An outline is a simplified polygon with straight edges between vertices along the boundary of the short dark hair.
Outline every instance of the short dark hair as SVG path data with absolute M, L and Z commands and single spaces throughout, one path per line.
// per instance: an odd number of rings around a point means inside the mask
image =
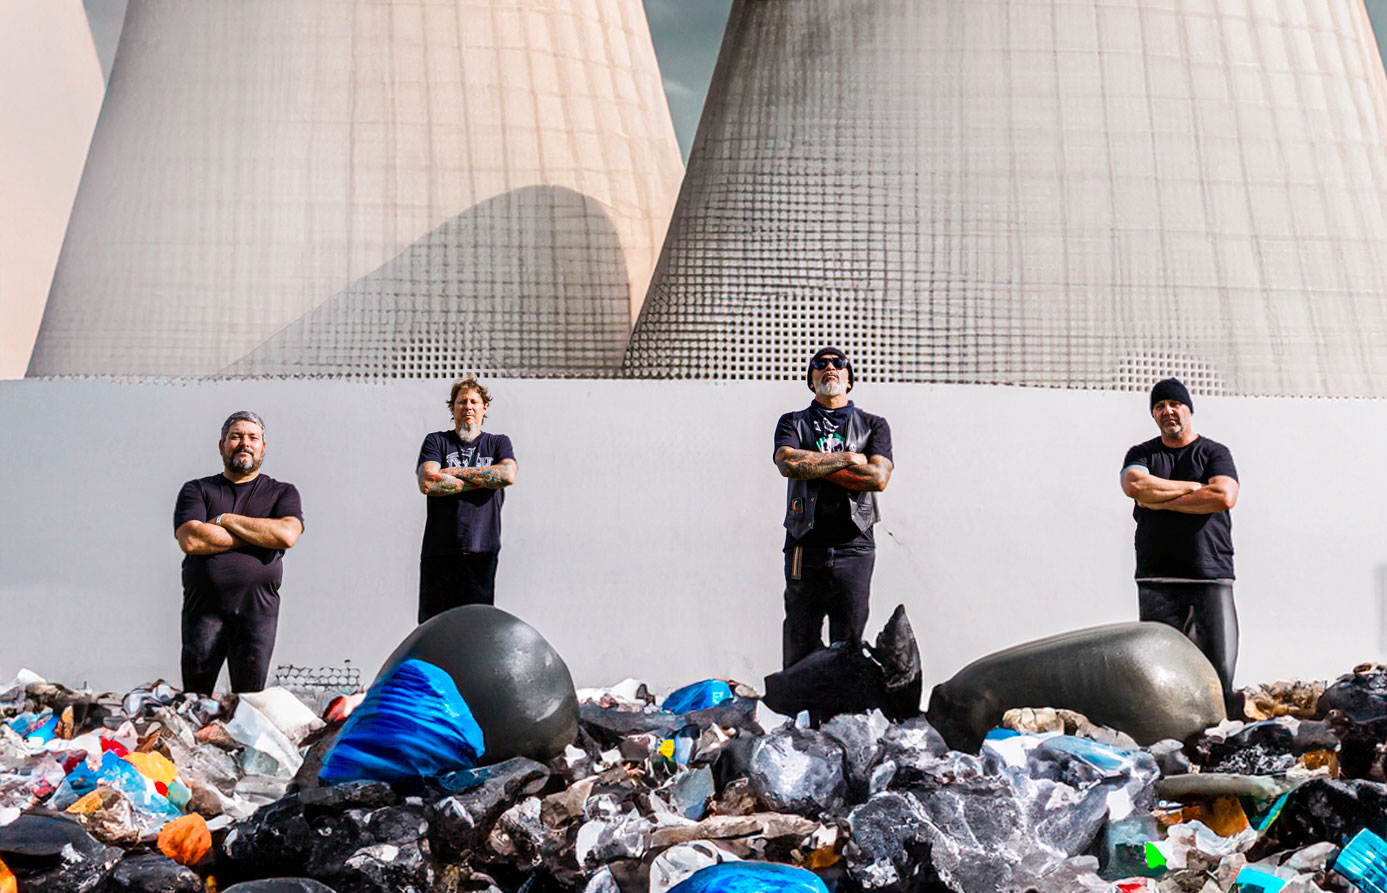
M 453 383 L 446 406 L 451 411 L 459 393 L 464 390 L 472 390 L 478 393 L 485 405 L 489 406 L 491 399 L 490 393 L 486 387 L 481 384 L 475 376 L 466 376 Z
M 231 426 L 238 421 L 248 421 L 258 425 L 261 429 L 263 438 L 265 431 L 265 425 L 261 417 L 256 413 L 249 411 L 238 411 L 231 414 L 222 425 L 220 440 L 225 440 Z

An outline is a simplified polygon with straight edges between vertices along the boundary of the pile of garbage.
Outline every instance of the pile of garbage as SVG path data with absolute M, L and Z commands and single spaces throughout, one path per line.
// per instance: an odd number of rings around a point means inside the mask
M 658 893 L 724 889 L 870 891 L 1275 891 L 1380 889 L 1387 830 L 1387 669 L 1367 664 L 1331 685 L 1286 684 L 1246 690 L 1248 721 L 1226 721 L 1184 741 L 1164 740 L 1145 747 L 1072 711 L 1042 707 L 1010 709 L 974 753 L 951 750 L 923 715 L 895 722 L 880 711 L 835 715 L 815 727 L 771 714 L 748 685 L 708 679 L 660 700 L 638 681 L 578 693 L 578 734 L 560 755 L 544 763 L 523 756 L 436 776 L 323 783 L 322 764 L 363 694 L 306 700 L 283 688 L 208 699 L 159 683 L 120 695 L 72 690 L 24 672 L 0 694 L 0 891 L 140 891 L 271 890 Z M 798 880 L 758 875 L 752 886 L 692 885 L 709 867 L 774 863 L 803 870 Z

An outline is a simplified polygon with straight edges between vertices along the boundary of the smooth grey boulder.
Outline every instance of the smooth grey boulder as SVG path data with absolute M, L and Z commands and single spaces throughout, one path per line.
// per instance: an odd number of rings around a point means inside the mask
M 1094 722 L 1125 732 L 1143 746 L 1168 738 L 1184 740 L 1226 718 L 1219 679 L 1210 662 L 1188 638 L 1170 626 L 1148 622 L 1128 622 L 1064 633 L 1009 648 L 974 661 L 932 691 L 927 717 L 952 748 L 977 752 L 984 734 L 999 724 L 1006 709 L 1026 707 L 1055 707 L 1078 711 Z
M 441 668 L 451 676 L 483 732 L 485 745 L 482 763 L 489 764 L 520 756 L 544 762 L 558 755 L 576 738 L 578 727 L 578 705 L 570 672 L 561 657 L 534 628 L 505 611 L 486 605 L 471 605 L 447 610 L 417 627 L 386 660 L 377 679 L 408 659 L 420 659 Z

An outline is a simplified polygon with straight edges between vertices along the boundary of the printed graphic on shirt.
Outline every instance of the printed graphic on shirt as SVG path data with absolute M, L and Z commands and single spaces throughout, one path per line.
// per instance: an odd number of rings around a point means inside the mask
M 849 451 L 850 447 L 838 430 L 847 419 L 841 417 L 836 419 L 827 413 L 815 412 L 811 418 L 811 423 L 816 435 L 815 445 L 819 452 L 832 453 Z
M 461 468 L 474 467 L 484 467 L 493 464 L 491 456 L 477 456 L 477 444 L 472 444 L 460 449 L 449 452 L 446 457 L 445 467 L 457 467 Z
M 827 453 L 833 453 L 847 451 L 847 445 L 843 438 L 836 432 L 830 432 L 819 437 L 816 441 L 817 448 L 820 452 Z

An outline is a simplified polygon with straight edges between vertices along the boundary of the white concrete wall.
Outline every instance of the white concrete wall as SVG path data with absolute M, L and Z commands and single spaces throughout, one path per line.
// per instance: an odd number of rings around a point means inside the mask
M 412 475 L 422 435 L 446 425 L 447 382 L 234 381 L 173 383 L 31 380 L 0 383 L 0 682 L 23 665 L 62 682 L 120 689 L 160 676 L 178 680 L 179 555 L 170 516 L 181 482 L 220 470 L 214 443 L 224 416 L 243 407 L 262 413 L 269 425 L 265 473 L 299 485 L 308 530 L 286 559 L 277 663 L 360 665 L 366 678 L 412 627 L 424 506 Z M 807 404 L 809 392 L 796 384 L 498 380 L 487 428 L 512 435 L 521 470 L 507 497 L 497 601 L 541 630 L 567 660 L 581 686 L 641 677 L 664 689 L 713 674 L 759 683 L 779 663 L 783 482 L 771 464 L 771 433 L 778 413 Z M 854 396 L 893 423 L 897 471 L 885 496 L 869 636 L 904 601 L 920 640 L 928 687 L 980 655 L 1027 639 L 1135 616 L 1130 507 L 1117 488 L 1125 448 L 1155 434 L 1143 394 L 988 387 L 863 384 Z M 1387 560 L 1380 500 L 1387 483 L 1379 446 L 1387 439 L 1387 414 L 1381 401 L 1218 398 L 1197 398 L 1196 429 L 1231 446 L 1244 485 L 1234 522 L 1243 638 L 1239 683 L 1332 676 L 1381 655 L 1375 573 Z

